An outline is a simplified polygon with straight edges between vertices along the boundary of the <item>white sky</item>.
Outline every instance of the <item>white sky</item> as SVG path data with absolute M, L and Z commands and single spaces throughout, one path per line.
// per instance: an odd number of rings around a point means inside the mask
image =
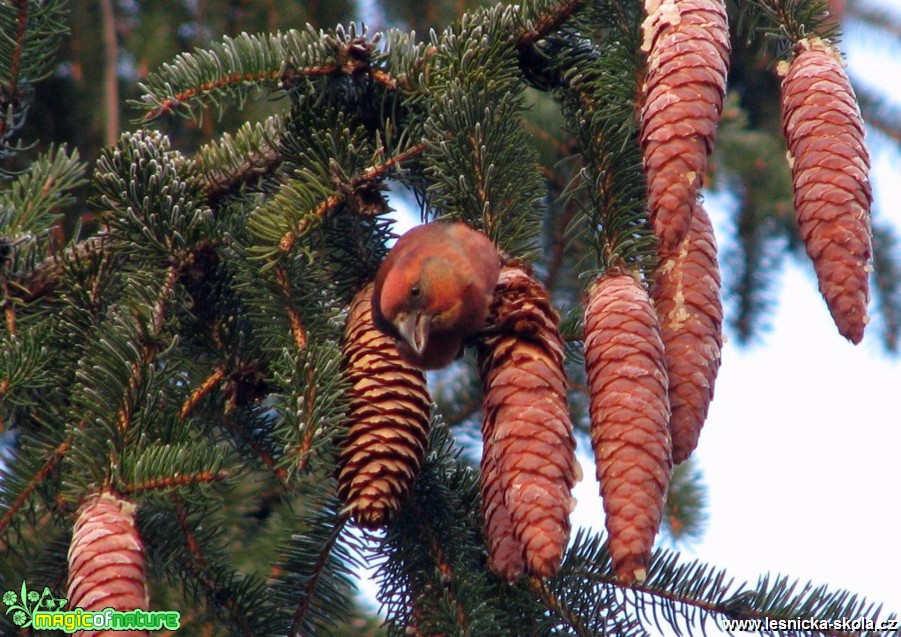
M 888 358 L 882 351 L 875 330 L 870 329 L 861 346 L 852 346 L 839 335 L 819 293 L 810 264 L 789 259 L 778 284 L 779 298 L 771 329 L 758 345 L 743 349 L 726 342 L 714 400 L 696 455 L 709 491 L 708 523 L 703 540 L 682 553 L 686 560 L 697 559 L 727 570 L 732 577 L 754 583 L 763 573 L 784 574 L 835 589 L 848 589 L 901 614 L 901 471 L 901 360 Z M 901 104 L 901 41 L 876 40 L 872 29 L 848 23 L 843 44 L 852 76 L 883 91 L 891 90 L 894 104 Z M 890 145 L 870 136 L 876 216 L 901 230 L 897 201 L 901 201 L 901 155 Z M 603 510 L 588 449 L 580 449 L 585 478 L 576 491 L 579 502 L 572 524 L 603 529 Z M 866 0 L 900 14 L 897 0 Z M 368 595 L 375 594 L 372 582 L 361 582 Z

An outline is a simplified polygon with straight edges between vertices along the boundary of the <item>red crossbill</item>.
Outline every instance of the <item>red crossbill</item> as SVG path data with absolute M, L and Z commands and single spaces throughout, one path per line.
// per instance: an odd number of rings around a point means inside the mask
M 484 326 L 501 265 L 500 254 L 492 242 L 483 234 L 460 222 L 432 222 L 411 229 L 398 240 L 379 269 L 376 277 L 373 298 L 373 319 L 380 330 L 396 338 L 399 353 L 405 360 L 422 369 L 436 369 L 446 366 L 458 356 L 466 339 L 480 331 Z

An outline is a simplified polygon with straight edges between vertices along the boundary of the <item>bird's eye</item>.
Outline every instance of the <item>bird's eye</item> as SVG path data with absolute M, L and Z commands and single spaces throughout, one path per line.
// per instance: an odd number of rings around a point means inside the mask
M 414 286 L 410 289 L 410 295 L 414 297 L 416 297 L 420 296 L 421 292 L 421 288 L 418 285 Z

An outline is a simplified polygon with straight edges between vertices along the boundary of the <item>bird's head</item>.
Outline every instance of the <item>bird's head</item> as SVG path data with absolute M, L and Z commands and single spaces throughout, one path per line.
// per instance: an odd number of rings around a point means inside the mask
M 402 264 L 388 273 L 381 288 L 380 307 L 384 320 L 389 323 L 400 340 L 418 357 L 423 356 L 435 335 L 447 330 L 455 324 L 462 310 L 461 282 L 457 280 L 454 269 L 439 256 L 429 256 L 418 263 Z

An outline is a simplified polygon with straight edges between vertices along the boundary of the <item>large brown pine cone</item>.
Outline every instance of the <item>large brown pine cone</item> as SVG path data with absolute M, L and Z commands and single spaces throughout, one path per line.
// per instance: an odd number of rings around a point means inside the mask
M 482 483 L 482 503 L 487 529 L 491 567 L 505 578 L 513 579 L 524 572 L 541 577 L 552 576 L 560 566 L 570 532 L 569 517 L 574 501 L 570 492 L 580 472 L 575 459 L 575 444 L 567 403 L 567 383 L 563 367 L 563 343 L 558 330 L 558 318 L 543 287 L 520 268 L 506 266 L 501 272 L 489 320 L 489 335 L 479 347 L 479 363 L 484 392 Z
M 862 340 L 867 320 L 869 262 L 871 257 L 869 157 L 864 141 L 864 126 L 854 92 L 845 73 L 838 52 L 823 40 L 814 37 L 797 44 L 798 53 L 787 69 L 782 84 L 782 125 L 787 142 L 794 188 L 794 201 L 801 235 L 816 272 L 820 289 L 840 333 L 855 344 Z
M 144 562 L 143 545 L 135 524 L 135 505 L 111 493 L 104 492 L 88 498 L 79 509 L 68 553 L 68 580 L 67 589 L 68 607 L 96 611 L 112 608 L 119 611 L 148 610 L 149 602 Z M 128 635 L 134 637 L 146 636 L 148 631 L 80 631 L 78 635 Z
M 721 300 L 721 279 L 717 261 L 717 248 L 712 226 L 706 211 L 698 203 L 695 208 L 689 233 L 672 255 L 660 261 L 655 274 L 653 297 L 666 357 L 671 411 L 670 423 L 673 462 L 677 464 L 687 459 L 696 447 L 714 392 L 714 385 L 721 359 L 723 310 Z
M 675 250 L 689 229 L 692 211 L 707 168 L 707 155 L 711 152 L 724 98 L 731 47 L 725 5 L 722 0 L 645 0 L 644 42 L 641 49 L 647 53 L 647 72 L 642 86 L 643 102 L 640 118 L 640 139 L 648 185 L 648 202 L 652 224 L 663 255 Z
M 659 528 L 672 467 L 667 374 L 662 343 L 656 315 L 644 286 L 629 273 L 608 272 L 592 285 L 585 313 L 584 351 L 590 396 L 591 433 L 598 479 L 605 509 L 609 551 L 618 580 L 628 584 L 645 580 L 655 536 Z
M 350 306 L 344 332 L 342 369 L 351 385 L 348 429 L 343 441 L 339 460 L 338 491 L 354 521 L 362 527 L 377 528 L 385 525 L 400 508 L 419 472 L 426 452 L 431 402 L 423 372 L 401 359 L 393 339 L 377 329 L 373 322 L 371 308 L 372 284 L 367 284 L 354 298 Z

